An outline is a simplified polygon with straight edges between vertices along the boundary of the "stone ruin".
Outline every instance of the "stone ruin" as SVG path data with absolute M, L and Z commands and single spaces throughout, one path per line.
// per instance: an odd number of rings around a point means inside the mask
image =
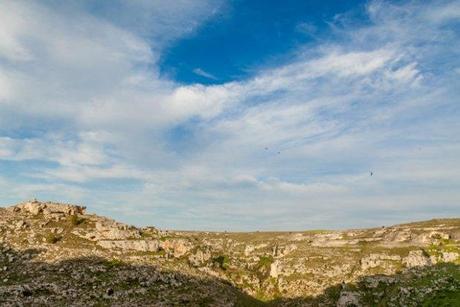
M 9 208 L 11 210 L 15 212 L 19 212 L 27 214 L 34 215 L 42 214 L 45 216 L 54 217 L 74 215 L 81 215 L 85 214 L 86 207 L 82 206 L 67 204 L 58 203 L 52 202 L 42 202 L 35 200 L 31 200 L 33 201 L 28 201 Z

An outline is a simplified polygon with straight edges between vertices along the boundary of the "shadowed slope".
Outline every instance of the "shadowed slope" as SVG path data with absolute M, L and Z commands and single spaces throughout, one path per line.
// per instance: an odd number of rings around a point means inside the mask
M 3 246 L 1 250 L 0 263 L 0 304 L 13 305 L 18 302 L 29 304 L 58 305 L 78 305 L 167 306 L 328 306 L 362 304 L 366 306 L 397 306 L 401 305 L 412 306 L 455 306 L 460 300 L 460 266 L 453 264 L 442 264 L 426 267 L 414 268 L 403 273 L 392 275 L 376 275 L 364 276 L 356 283 L 340 284 L 329 287 L 318 297 L 281 298 L 267 302 L 263 302 L 247 295 L 224 280 L 210 276 L 194 276 L 171 270 L 164 270 L 153 265 L 134 265 L 125 263 L 118 260 L 95 257 L 76 258 L 54 263 L 46 263 L 35 259 L 41 251 L 32 249 L 19 251 Z

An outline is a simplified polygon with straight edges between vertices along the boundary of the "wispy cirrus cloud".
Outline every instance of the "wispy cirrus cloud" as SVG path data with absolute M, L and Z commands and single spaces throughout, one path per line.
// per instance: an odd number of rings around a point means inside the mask
M 201 76 L 205 78 L 213 80 L 217 80 L 217 76 L 216 78 L 214 75 L 207 72 L 200 68 L 195 68 L 194 70 L 193 68 L 193 73 L 199 76 Z

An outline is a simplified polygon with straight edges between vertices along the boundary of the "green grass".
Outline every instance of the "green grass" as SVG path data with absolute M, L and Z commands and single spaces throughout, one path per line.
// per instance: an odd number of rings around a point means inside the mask
M 105 266 L 110 269 L 120 267 L 124 265 L 124 262 L 118 259 L 114 258 L 114 259 L 104 261 L 103 263 L 104 265 Z
M 427 307 L 449 307 L 460 306 L 460 290 L 455 290 L 457 291 L 442 291 L 437 293 L 432 297 L 429 298 L 424 301 L 422 306 Z

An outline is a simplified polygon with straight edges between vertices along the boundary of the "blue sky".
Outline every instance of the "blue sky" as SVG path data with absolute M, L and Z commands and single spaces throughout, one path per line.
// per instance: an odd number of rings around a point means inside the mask
M 200 83 L 207 84 L 219 84 L 247 78 L 265 66 L 279 65 L 288 61 L 295 54 L 297 49 L 309 43 L 313 43 L 319 38 L 328 39 L 328 24 L 333 21 L 335 16 L 342 14 L 351 14 L 360 15 L 359 23 L 366 22 L 366 16 L 362 14 L 365 8 L 365 1 L 258 1 L 235 1 L 227 3 L 221 11 L 217 13 L 197 31 L 191 35 L 173 43 L 164 51 L 160 63 L 162 73 L 173 77 L 176 81 L 186 84 Z
M 0 1 L 0 203 L 6 205 L 32 198 L 85 204 L 90 211 L 137 225 L 154 225 L 164 228 L 220 230 L 276 230 L 363 227 L 441 217 L 460 216 L 460 39 L 460 1 L 210 1 L 60 1 L 43 1 Z

